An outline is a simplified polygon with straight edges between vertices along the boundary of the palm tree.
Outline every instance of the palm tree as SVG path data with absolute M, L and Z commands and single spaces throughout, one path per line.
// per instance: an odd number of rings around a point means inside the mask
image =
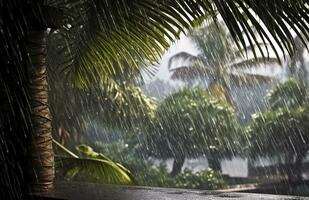
M 298 80 L 304 83 L 308 89 L 308 72 L 305 60 L 304 53 L 306 51 L 306 47 L 303 42 L 301 37 L 297 36 L 296 38 L 295 36 L 295 43 L 297 48 L 294 55 L 289 61 L 288 65 L 289 69 L 289 76 Z M 303 41 L 307 43 L 309 42 L 307 41 Z
M 247 56 L 245 57 L 242 51 L 237 50 L 233 44 L 232 37 L 228 35 L 223 24 L 216 24 L 212 22 L 197 30 L 191 30 L 188 35 L 190 39 L 194 41 L 200 53 L 196 56 L 186 52 L 181 52 L 174 55 L 169 59 L 168 66 L 169 69 L 172 74 L 171 78 L 188 82 L 191 86 L 199 80 L 203 82 L 205 79 L 208 80 L 208 88 L 211 94 L 224 101 L 226 101 L 233 105 L 234 104 L 231 95 L 231 85 L 242 86 L 254 85 L 260 82 L 264 82 L 271 81 L 271 78 L 267 76 L 258 75 L 250 73 L 249 69 L 264 64 L 268 64 L 279 63 L 276 57 L 268 57 L 267 59 L 262 56 L 257 55 L 254 48 L 246 47 L 247 51 Z M 189 65 L 173 68 L 173 63 L 178 60 L 184 61 Z M 252 54 L 250 60 L 249 58 L 250 54 Z
M 26 25 L 30 24 L 30 30 L 25 29 L 26 33 L 23 37 L 26 41 L 26 54 L 29 54 L 29 62 L 26 74 L 29 79 L 28 90 L 28 97 L 30 105 L 29 113 L 31 121 L 30 147 L 28 148 L 26 161 L 30 166 L 26 173 L 33 191 L 47 191 L 51 189 L 54 175 L 54 161 L 52 149 L 51 120 L 48 104 L 48 94 L 46 52 L 47 36 L 52 34 L 63 43 L 58 48 L 65 53 L 68 58 L 65 64 L 65 72 L 69 71 L 76 85 L 80 87 L 86 87 L 95 82 L 105 85 L 105 90 L 114 92 L 118 95 L 121 89 L 113 77 L 118 77 L 128 72 L 138 72 L 145 64 L 153 63 L 168 45 L 168 40 L 163 37 L 167 36 L 171 39 L 178 36 L 178 31 L 190 25 L 190 21 L 182 20 L 183 16 L 188 17 L 189 15 L 177 13 L 170 17 L 164 15 L 175 11 L 173 5 L 162 2 L 158 4 L 148 1 L 141 2 L 137 1 L 132 2 L 112 1 L 106 3 L 99 1 L 45 1 L 35 1 L 28 3 L 21 3 L 17 6 L 38 9 L 29 16 L 20 16 L 21 20 L 26 20 Z M 170 27 L 171 22 L 177 24 L 175 28 Z M 202 15 L 191 15 L 195 19 Z M 148 16 L 149 20 L 144 20 L 144 16 Z M 187 11 L 179 7 L 179 11 Z M 153 9 L 160 11 L 154 13 Z M 165 16 L 165 21 L 160 20 Z M 52 28 L 49 32 L 47 28 Z
M 238 45 L 244 44 L 244 37 L 240 30 L 246 31 L 249 41 L 257 44 L 253 37 L 252 30 L 248 25 L 252 24 L 263 41 L 268 41 L 276 52 L 275 46 L 276 42 L 282 51 L 293 54 L 295 47 L 291 32 L 286 28 L 290 26 L 300 36 L 299 30 L 309 30 L 306 20 L 309 14 L 306 0 L 300 0 L 296 2 L 291 0 L 283 1 L 253 0 L 238 1 L 200 0 L 196 1 L 188 0 L 134 0 L 130 1 L 116 0 L 101 1 L 79 0 L 31 0 L 27 1 L 17 0 L 1 3 L 1 32 L 0 36 L 1 46 L 6 47 L 0 50 L 1 64 L 1 76 L 6 93 L 4 98 L 10 106 L 2 117 L 3 127 L 2 133 L 9 142 L 8 152 L 2 148 L 3 152 L 7 152 L 14 157 L 8 161 L 7 156 L 2 158 L 7 162 L 11 162 L 15 166 L 20 166 L 19 160 L 23 160 L 29 165 L 26 175 L 33 191 L 48 191 L 53 187 L 54 167 L 54 161 L 52 149 L 51 120 L 48 103 L 48 78 L 46 64 L 47 35 L 52 34 L 63 42 L 63 52 L 68 55 L 65 71 L 70 74 L 76 84 L 81 87 L 88 87 L 92 82 L 104 84 L 107 90 L 115 86 L 113 78 L 115 74 L 123 73 L 128 66 L 133 71 L 141 70 L 140 66 L 145 66 L 156 61 L 158 57 L 168 45 L 170 40 L 177 38 L 180 32 L 194 25 L 204 17 L 212 17 L 214 20 L 219 12 Z M 22 150 L 16 153 L 16 147 Z M 271 40 L 269 35 L 273 36 L 275 40 Z M 15 190 L 12 195 L 18 194 Z M 24 150 L 28 153 L 25 157 Z M 12 177 L 16 177 L 14 171 Z

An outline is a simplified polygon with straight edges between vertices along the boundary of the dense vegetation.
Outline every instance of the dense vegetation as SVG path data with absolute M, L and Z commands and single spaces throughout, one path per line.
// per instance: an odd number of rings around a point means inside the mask
M 184 88 L 167 97 L 164 101 L 159 104 L 155 113 L 155 120 L 150 124 L 149 129 L 146 134 L 147 147 L 150 155 L 161 159 L 174 158 L 173 170 L 170 175 L 176 175 L 181 172 L 182 167 L 186 158 L 196 158 L 200 156 L 207 156 L 211 167 L 216 170 L 220 170 L 220 160 L 225 157 L 231 157 L 236 150 L 237 146 L 237 122 L 232 108 L 226 104 L 220 103 L 206 91 L 200 88 L 188 89 Z
M 55 160 L 53 146 L 52 123 L 56 126 L 56 130 L 62 130 L 59 139 L 67 138 L 68 133 L 63 129 L 71 129 L 75 132 L 85 129 L 94 121 L 104 123 L 106 127 L 116 127 L 120 129 L 129 129 L 129 132 L 143 134 L 144 126 L 148 127 L 163 119 L 165 115 L 160 114 L 160 104 L 157 109 L 157 115 L 152 116 L 153 107 L 150 100 L 141 93 L 136 86 L 142 83 L 142 73 L 153 74 L 151 66 L 157 62 L 169 45 L 183 33 L 207 20 L 211 20 L 218 24 L 218 17 L 225 24 L 238 49 L 243 49 L 247 54 L 249 45 L 257 61 L 259 53 L 265 62 L 269 57 L 269 50 L 264 51 L 262 46 L 268 46 L 280 61 L 280 53 L 291 56 L 295 55 L 297 46 L 294 40 L 294 32 L 303 45 L 308 38 L 308 0 L 302 0 L 241 0 L 222 1 L 216 0 L 132 0 L 128 1 L 118 0 L 64 0 L 13 0 L 0 3 L 0 45 L 5 48 L 0 48 L 1 66 L 0 74 L 1 80 L 1 139 L 5 142 L 1 147 L 1 162 L 4 166 L 1 172 L 1 181 L 8 183 L 3 191 L 9 191 L 9 199 L 23 199 L 25 193 L 34 192 L 49 192 L 53 189 Z M 192 139 L 204 143 L 197 149 L 197 153 L 216 155 L 210 149 L 232 148 L 233 138 L 221 139 L 228 135 L 234 135 L 234 127 L 230 125 L 230 112 L 208 102 L 203 102 L 197 110 L 193 102 L 189 102 L 192 115 L 196 117 L 200 108 L 210 109 L 212 114 L 201 113 L 206 121 L 196 118 L 201 124 L 205 123 L 206 130 L 194 123 L 183 132 L 179 128 L 177 134 L 170 129 L 173 135 L 180 135 L 179 140 L 186 138 L 186 134 L 199 129 Z M 80 99 L 64 95 L 58 103 L 57 98 L 51 98 L 58 104 L 50 113 L 49 88 L 57 89 L 57 80 L 50 86 L 53 75 L 57 76 L 59 71 L 65 78 L 61 85 L 65 85 L 63 93 L 81 94 L 82 99 L 95 92 L 99 95 L 84 102 Z M 95 163 L 108 168 L 115 168 L 115 163 L 103 155 L 93 153 L 94 158 L 74 159 L 73 164 L 89 161 L 89 166 Z M 111 169 L 102 177 L 107 182 L 130 182 L 125 169 L 118 165 L 117 171 L 123 176 Z M 192 151 L 182 151 L 186 145 L 186 141 L 181 146 L 173 145 L 181 156 Z M 61 118 L 68 119 L 74 118 L 75 123 L 65 123 Z M 75 108 L 67 107 L 66 101 L 75 104 Z M 173 153 L 173 157 L 177 158 L 178 154 Z M 98 104 L 94 108 L 88 105 Z M 136 104 L 142 104 L 146 107 L 140 107 Z M 213 127 L 219 125 L 218 131 Z M 207 132 L 213 136 L 208 138 Z M 173 141 L 172 136 L 167 141 Z M 194 145 L 190 140 L 189 145 Z M 67 152 L 72 157 L 76 156 Z M 60 59 L 60 63 L 54 62 Z M 61 115 L 56 121 L 57 115 Z M 84 123 L 86 117 L 88 122 Z
M 101 152 L 114 160 L 123 164 L 130 172 L 134 184 L 152 186 L 213 189 L 224 188 L 226 184 L 220 172 L 220 160 L 237 156 L 247 157 L 252 160 L 264 157 L 283 162 L 286 166 L 281 172 L 290 181 L 302 180 L 301 167 L 308 150 L 309 134 L 309 112 L 306 97 L 306 86 L 300 81 L 290 79 L 276 85 L 265 98 L 268 100 L 269 110 L 254 114 L 252 121 L 248 126 L 241 126 L 237 121 L 232 108 L 227 104 L 223 104 L 210 95 L 209 91 L 199 88 L 185 88 L 177 91 L 155 106 L 155 113 L 147 126 L 136 132 L 123 132 L 122 137 L 109 144 L 102 141 L 93 142 L 92 145 L 96 151 Z M 185 158 L 197 158 L 201 156 L 206 156 L 209 162 L 209 169 L 197 172 L 182 168 Z M 106 182 L 102 179 L 94 179 L 85 175 L 79 176 L 77 180 Z M 173 168 L 170 172 L 163 161 L 169 158 L 174 158 Z M 160 164 L 154 164 L 153 156 L 161 160 Z
M 256 159 L 256 156 L 265 156 L 273 158 L 283 157 L 282 161 L 288 165 L 286 172 L 290 181 L 295 180 L 302 180 L 302 164 L 308 152 L 309 132 L 309 111 L 307 101 L 306 87 L 302 82 L 291 79 L 283 83 L 278 84 L 269 94 L 267 97 L 271 108 L 265 112 L 254 114 L 252 123 L 249 128 L 248 133 L 249 136 L 247 142 L 248 144 L 249 142 L 250 156 Z

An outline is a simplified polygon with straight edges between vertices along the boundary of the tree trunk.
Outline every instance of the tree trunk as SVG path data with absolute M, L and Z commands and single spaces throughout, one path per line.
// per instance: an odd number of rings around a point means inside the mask
M 297 154 L 295 163 L 294 164 L 295 175 L 297 180 L 297 181 L 301 181 L 303 180 L 302 175 L 302 171 L 303 159 L 305 158 L 306 154 L 306 152 L 302 152 L 302 153 Z
M 30 187 L 30 192 L 40 192 L 42 193 L 50 191 L 53 187 L 54 173 L 54 157 L 52 144 L 51 120 L 48 99 L 48 89 L 47 74 L 46 53 L 47 55 L 46 42 L 47 32 L 43 30 L 29 32 L 27 40 L 27 48 L 29 55 L 29 61 L 28 72 L 29 84 L 28 89 L 31 112 L 31 118 L 32 132 L 29 139 L 30 143 L 27 152 L 27 162 L 28 164 L 26 174 Z
M 255 172 L 254 167 L 255 169 L 254 164 L 254 160 L 251 158 L 249 156 L 247 162 L 249 163 L 247 164 L 248 170 L 248 177 L 253 177 L 255 175 L 254 170 Z
M 219 159 L 215 157 L 211 156 L 213 157 L 207 158 L 209 166 L 209 167 L 215 171 L 219 171 L 220 173 L 221 169 L 221 164 Z
M 177 157 L 179 158 L 175 158 L 173 164 L 172 170 L 170 174 L 170 175 L 174 177 L 175 176 L 181 173 L 182 168 L 185 161 L 185 158 L 183 157 Z
M 301 152 L 296 155 L 295 160 L 290 158 L 294 158 L 295 157 L 291 155 L 287 155 L 286 158 L 285 169 L 290 186 L 292 186 L 296 183 L 302 181 L 302 169 L 303 159 L 305 158 L 307 150 L 306 152 L 304 149 L 304 152 Z

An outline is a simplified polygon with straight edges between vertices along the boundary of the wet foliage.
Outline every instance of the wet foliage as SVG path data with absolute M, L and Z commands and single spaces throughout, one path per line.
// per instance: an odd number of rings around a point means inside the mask
M 147 148 L 149 148 L 153 155 L 162 158 L 178 158 L 176 157 L 193 158 L 202 155 L 207 155 L 216 154 L 219 158 L 221 154 L 231 155 L 234 151 L 236 140 L 236 135 L 237 121 L 232 108 L 217 101 L 217 100 L 210 96 L 208 92 L 199 88 L 195 88 L 193 89 L 182 89 L 167 97 L 158 107 L 155 114 L 156 120 L 151 124 L 150 129 L 147 134 L 148 142 Z
M 308 0 L 175 0 L 27 0 L 0 1 L 0 101 L 0 137 L 1 193 L 9 193 L 8 199 L 23 199 L 23 195 L 34 192 L 44 193 L 52 191 L 54 184 L 54 176 L 55 154 L 53 148 L 53 136 L 72 150 L 76 143 L 83 143 L 92 129 L 106 129 L 123 134 L 137 134 L 132 142 L 138 150 L 137 155 L 147 159 L 152 156 L 163 159 L 174 158 L 174 166 L 171 175 L 180 187 L 196 187 L 213 176 L 210 172 L 181 172 L 185 158 L 202 156 L 206 156 L 212 165 L 220 168 L 220 160 L 244 152 L 240 150 L 244 132 L 240 130 L 229 92 L 221 92 L 232 87 L 228 79 L 221 73 L 222 65 L 230 66 L 232 60 L 231 51 L 241 51 L 245 54 L 251 53 L 256 62 L 274 58 L 279 62 L 288 55 L 294 58 L 290 72 L 291 76 L 306 79 L 305 59 L 300 59 L 309 36 L 309 14 Z M 203 24 L 205 20 L 213 22 L 213 27 L 224 24 L 229 34 L 227 43 L 225 35 L 219 38 L 213 37 L 217 33 L 201 32 L 207 38 L 200 37 L 219 51 L 211 56 L 211 51 L 204 51 L 202 57 L 208 60 L 201 65 L 209 65 L 219 71 L 213 79 L 219 81 L 214 87 L 215 93 L 224 93 L 225 101 L 213 98 L 209 88 L 200 89 L 194 88 L 180 90 L 168 97 L 162 102 L 156 102 L 144 94 L 139 88 L 144 82 L 145 76 L 153 76 L 158 62 L 170 45 L 193 28 Z M 302 99 L 307 88 L 307 80 L 302 81 L 305 88 L 290 81 L 290 86 L 281 85 L 282 89 L 272 92 L 270 99 L 271 109 L 254 118 L 249 133 L 254 149 L 272 149 L 268 153 L 291 154 L 295 160 L 294 164 L 301 163 L 307 152 L 307 95 Z M 84 155 L 84 159 L 75 156 L 71 153 L 69 159 L 74 160 L 78 163 L 70 173 L 72 177 L 80 172 L 94 171 L 92 179 L 110 183 L 131 183 L 133 179 L 125 168 L 87 146 L 80 146 L 77 150 Z M 276 137 L 282 138 L 282 144 L 277 148 L 269 147 Z M 287 100 L 286 92 L 293 94 L 293 100 Z M 304 76 L 296 75 L 297 71 L 303 72 Z M 274 137 L 276 130 L 281 134 Z M 236 45 L 226 51 L 231 44 Z M 295 67 L 299 61 L 301 67 Z M 108 174 L 116 175 L 111 178 Z M 199 180 L 195 184 L 193 179 Z
M 308 151 L 309 133 L 309 114 L 306 90 L 305 86 L 302 82 L 291 79 L 287 81 L 279 84 L 267 95 L 270 106 L 270 110 L 265 112 L 254 114 L 252 123 L 249 128 L 248 135 L 249 135 L 248 142 L 251 154 L 251 157 L 256 158 L 256 156 L 267 156 L 274 159 L 283 157 L 284 162 L 290 165 L 286 172 L 289 179 L 294 179 L 296 178 L 302 180 L 301 167 Z
M 109 158 L 101 153 L 97 153 L 90 147 L 86 145 L 80 145 L 76 147 L 77 151 L 83 156 L 79 157 L 64 147 L 59 144 L 56 144 L 66 151 L 66 153 L 70 155 L 70 157 L 62 157 L 60 156 L 56 157 L 56 161 L 58 173 L 62 173 L 62 176 L 67 180 L 83 181 L 92 182 L 99 182 L 109 184 L 124 184 L 128 185 L 133 183 L 133 178 L 131 172 L 119 163 L 113 161 Z

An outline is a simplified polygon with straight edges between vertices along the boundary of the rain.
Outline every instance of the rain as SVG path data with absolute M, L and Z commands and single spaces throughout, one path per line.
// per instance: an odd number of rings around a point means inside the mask
M 117 189 L 150 187 L 170 191 L 176 188 L 205 193 L 205 200 L 209 191 L 224 195 L 228 192 L 270 194 L 303 197 L 309 197 L 309 57 L 308 49 L 309 33 L 309 2 L 305 0 L 272 1 L 264 0 L 225 1 L 213 0 L 27 0 L 0 1 L 0 111 L 0 199 L 28 199 L 49 197 L 62 198 L 59 194 L 74 185 L 85 189 L 92 184 L 106 185 L 103 195 L 112 187 Z

